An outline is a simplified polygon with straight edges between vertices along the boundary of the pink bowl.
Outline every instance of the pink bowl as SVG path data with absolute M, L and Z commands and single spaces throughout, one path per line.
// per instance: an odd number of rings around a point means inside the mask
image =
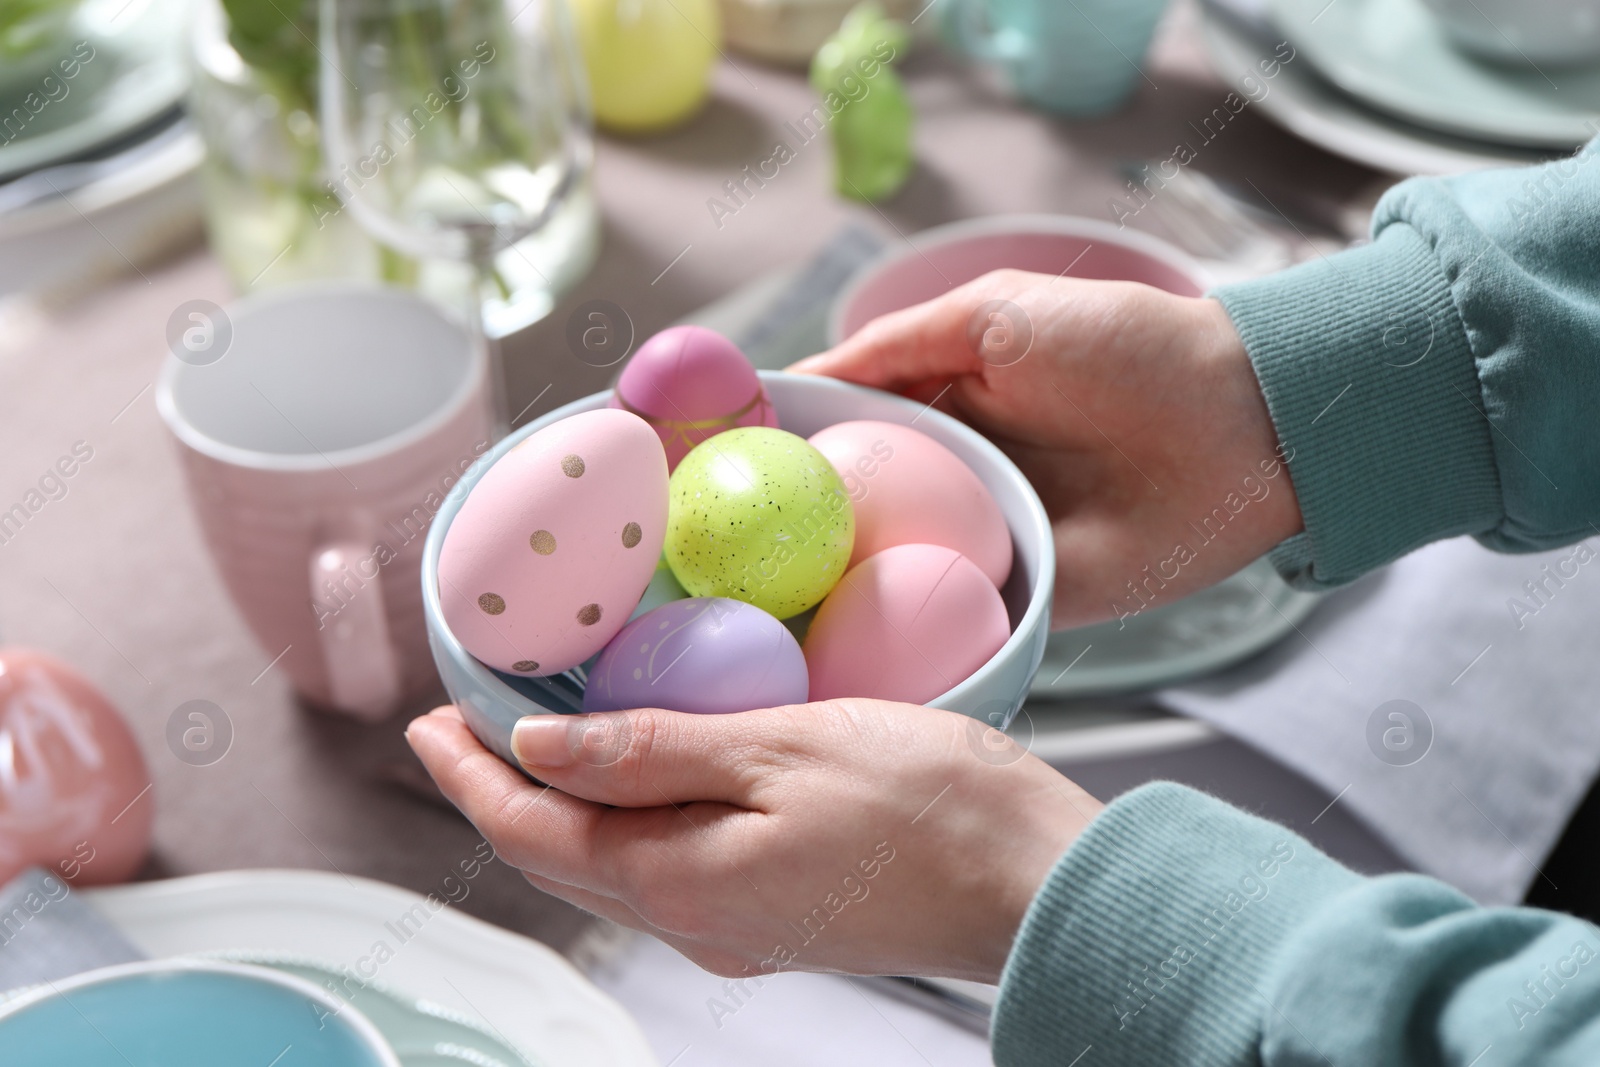
M 1160 239 L 1097 220 L 1071 216 L 1019 215 L 970 219 L 920 232 L 857 271 L 835 300 L 829 319 L 829 342 L 836 345 L 876 317 L 934 298 L 992 270 L 1009 268 L 1088 279 L 1136 281 L 1184 296 L 1200 296 L 1211 284 L 1204 271 L 1185 254 Z

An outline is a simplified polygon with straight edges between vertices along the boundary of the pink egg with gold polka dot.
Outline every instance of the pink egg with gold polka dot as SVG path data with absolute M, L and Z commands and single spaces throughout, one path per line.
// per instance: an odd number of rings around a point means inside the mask
M 675 469 L 679 461 L 694 447 L 713 435 L 738 427 L 759 426 L 778 427 L 777 414 L 752 365 L 736 345 L 720 333 L 698 326 L 675 326 L 655 334 L 641 346 L 621 372 L 609 405 L 639 414 L 655 429 L 665 448 L 669 470 Z
M 622 628 L 649 583 L 662 550 L 668 507 L 668 474 L 661 441 L 645 421 L 623 410 L 599 409 L 571 416 L 534 433 L 498 460 L 471 490 L 444 536 L 438 564 L 440 602 L 445 621 L 466 650 L 491 668 L 519 675 L 542 676 L 566 671 L 593 656 Z

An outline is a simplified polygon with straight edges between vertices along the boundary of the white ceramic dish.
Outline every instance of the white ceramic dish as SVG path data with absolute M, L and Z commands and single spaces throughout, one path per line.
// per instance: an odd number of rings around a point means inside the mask
M 64 197 L 53 190 L 17 208 L 0 213 L 0 295 L 20 291 L 72 290 L 130 270 L 129 264 L 146 264 L 181 244 L 196 239 L 201 232 L 200 193 L 197 174 L 204 150 L 197 135 L 187 127 L 163 135 L 158 146 L 106 160 L 111 166 L 72 188 L 63 187 Z M 30 183 L 37 181 L 32 174 L 16 181 Z
M 1340 89 L 1371 106 L 1419 125 L 1461 136 L 1510 145 L 1558 149 L 1574 149 L 1600 132 L 1600 66 L 1558 68 L 1529 61 L 1513 65 L 1478 62 L 1451 44 L 1438 20 L 1417 0 L 1272 0 L 1271 10 L 1277 26 L 1311 64 Z
M 1252 104 L 1289 131 L 1325 150 L 1366 165 L 1400 175 L 1445 175 L 1486 168 L 1539 162 L 1552 156 L 1553 152 L 1511 147 L 1462 138 L 1416 126 L 1364 105 L 1321 78 L 1302 57 L 1281 67 L 1278 76 L 1268 84 L 1269 91 Z M 1203 14 L 1202 33 L 1214 70 L 1232 86 L 1247 72 L 1259 80 L 1259 62 L 1272 55 L 1274 42 L 1268 42 L 1207 11 Z
M 445 1006 L 471 1021 L 483 1023 L 543 1067 L 657 1067 L 657 1061 L 633 1019 L 561 957 L 543 945 L 445 907 L 430 914 L 401 945 L 391 927 L 425 902 L 419 895 L 377 882 L 318 871 L 244 870 L 82 891 L 88 903 L 152 958 L 248 950 L 288 954 L 321 961 L 334 968 L 373 968 L 374 946 L 381 939 L 395 951 L 373 972 L 386 987 Z

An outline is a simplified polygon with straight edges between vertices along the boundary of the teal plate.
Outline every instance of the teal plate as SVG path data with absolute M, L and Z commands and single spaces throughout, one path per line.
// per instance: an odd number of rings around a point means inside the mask
M 395 1067 L 396 1062 L 371 1024 L 357 1010 L 343 1011 L 340 1003 L 300 977 L 220 961 L 169 960 L 118 965 L 8 995 L 0 1022 L 0 1063 L 33 1065 L 60 1064 L 75 1067 L 212 1067 L 219 1064 L 276 1064 L 286 1059 L 300 1067 Z
M 1600 65 L 1567 68 L 1543 64 L 1498 65 L 1473 59 L 1451 46 L 1432 14 L 1417 0 L 1270 0 L 1271 13 L 1279 29 L 1322 75 L 1345 92 L 1378 109 L 1432 129 L 1501 144 L 1570 149 L 1585 143 L 1600 130 Z
M 482 1026 L 448 1008 L 420 999 L 409 997 L 377 981 L 364 981 L 358 976 L 297 955 L 239 951 L 206 954 L 195 958 L 249 964 L 270 968 L 304 979 L 352 1005 L 380 1032 L 405 1067 L 461 1067 L 464 1063 L 478 1067 L 543 1067 L 539 1062 Z
M 36 56 L 44 62 L 0 72 L 0 95 L 11 122 L 0 135 L 0 179 L 71 159 L 137 131 L 180 104 L 190 82 L 184 49 L 189 38 L 191 0 L 87 0 L 55 43 L 40 46 Z M 57 65 L 62 59 L 77 63 L 75 76 L 65 79 Z
M 1030 691 L 1031 699 L 1072 698 L 1133 692 L 1161 687 L 1217 671 L 1258 653 L 1292 633 L 1322 599 L 1320 594 L 1296 591 L 1283 582 L 1267 559 L 1262 559 L 1216 585 L 1164 606 L 1154 606 L 1124 619 L 1052 633 Z

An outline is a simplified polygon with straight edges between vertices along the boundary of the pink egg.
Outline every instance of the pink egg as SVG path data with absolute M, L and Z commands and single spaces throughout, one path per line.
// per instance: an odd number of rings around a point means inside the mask
M 154 811 L 149 773 L 137 743 L 122 716 L 96 688 L 66 664 L 36 651 L 13 648 L 0 651 L 0 885 L 26 866 L 35 865 L 77 884 L 103 884 L 127 880 L 141 867 L 150 842 Z
M 1008 614 L 996 587 L 976 564 L 951 548 L 926 544 L 905 544 L 886 549 L 850 569 L 816 612 L 803 646 L 810 678 L 810 700 L 858 696 L 924 704 L 965 680 L 1002 648 L 1010 633 Z
M 885 422 L 862 420 L 834 424 L 813 435 L 808 441 L 826 456 L 844 480 L 856 517 L 856 539 L 850 562 L 852 566 L 892 546 L 917 543 L 940 545 L 956 550 L 975 563 L 997 588 L 1003 585 L 1011 570 L 1013 547 L 1009 529 L 996 501 L 974 472 L 945 446 L 911 427 Z
M 677 326 L 657 333 L 640 347 L 621 372 L 610 405 L 638 414 L 656 430 L 665 448 L 669 472 L 696 445 L 718 433 L 740 426 L 778 426 L 777 415 L 753 367 L 737 346 L 719 333 L 697 326 Z
M 661 442 L 644 421 L 624 411 L 603 408 L 571 416 L 534 433 L 498 460 L 473 488 L 445 534 L 438 565 L 440 602 L 444 619 L 465 649 L 488 666 L 517 675 L 544 676 L 572 668 L 596 653 L 623 627 L 653 576 L 662 548 L 667 516 L 668 478 Z

